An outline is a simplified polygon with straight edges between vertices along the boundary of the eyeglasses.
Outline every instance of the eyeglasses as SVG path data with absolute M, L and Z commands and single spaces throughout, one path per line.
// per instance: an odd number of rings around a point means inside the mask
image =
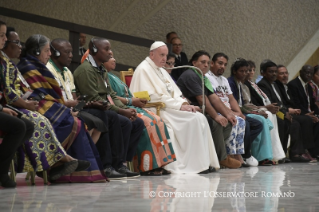
M 184 45 L 182 44 L 171 44 L 175 47 L 182 47 Z
M 166 62 L 166 64 L 170 66 L 174 66 L 176 64 L 173 62 Z
M 20 40 L 7 40 L 7 42 L 10 42 L 16 44 L 18 46 L 22 46 L 20 42 Z

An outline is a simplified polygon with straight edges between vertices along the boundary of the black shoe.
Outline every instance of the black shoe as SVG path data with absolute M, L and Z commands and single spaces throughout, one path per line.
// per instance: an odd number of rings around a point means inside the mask
M 77 172 L 79 171 L 83 171 L 90 167 L 91 165 L 92 164 L 88 161 L 82 160 L 78 160 L 78 165 L 75 171 Z
M 289 159 L 293 162 L 310 162 L 310 159 L 306 158 L 301 155 L 296 155 L 298 156 L 294 156 Z
M 285 158 L 278 160 L 278 164 L 281 164 L 285 163 Z
M 288 158 L 283 158 L 285 159 L 285 163 L 290 163 L 292 161 Z
M 8 176 L 8 174 L 4 174 L 0 175 L 0 185 L 5 188 L 15 188 L 16 186 L 16 182 L 15 182 L 9 178 L 11 177 Z
M 69 162 L 68 162 L 56 167 L 51 168 L 49 174 L 48 180 L 51 182 L 55 181 L 56 180 L 65 175 L 66 175 L 70 174 L 74 172 L 78 166 L 78 162 L 77 160 L 73 160 Z
M 111 167 L 109 168 L 104 169 L 104 171 L 108 179 L 113 180 L 123 180 L 127 179 L 127 175 L 125 174 L 120 173 L 116 171 L 112 168 Z
M 128 175 L 127 176 L 127 178 L 132 178 L 141 176 L 140 175 L 139 173 L 130 171 L 126 166 L 122 166 L 121 168 L 117 169 L 118 172 L 124 174 Z
M 208 174 L 209 173 L 209 169 L 205 170 L 201 172 L 197 173 L 200 174 Z
M 209 169 L 209 173 L 216 172 L 216 169 L 215 168 L 210 166 Z

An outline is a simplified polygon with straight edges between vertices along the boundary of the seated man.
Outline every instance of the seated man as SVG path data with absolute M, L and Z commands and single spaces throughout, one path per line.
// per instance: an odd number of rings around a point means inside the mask
M 315 140 L 318 140 L 319 138 L 314 139 L 314 130 L 318 131 L 319 124 L 315 124 L 318 129 L 314 129 L 314 125 L 311 117 L 304 115 L 300 115 L 300 109 L 296 109 L 294 103 L 291 101 L 287 86 L 288 82 L 289 73 L 286 67 L 282 65 L 278 65 L 277 79 L 276 83 L 278 86 L 284 105 L 289 105 L 289 113 L 293 116 L 293 120 L 291 124 L 290 133 L 290 139 L 291 137 L 289 155 L 290 159 L 294 162 L 317 162 L 316 158 L 312 158 L 308 150 L 315 146 Z
M 167 47 L 164 42 L 156 41 L 151 45 L 149 56 L 137 67 L 130 86 L 130 90 L 134 93 L 140 91 L 148 91 L 152 102 L 161 102 L 165 103 L 165 107 L 160 112 L 160 116 L 166 124 L 176 156 L 176 161 L 167 165 L 165 168 L 173 173 L 200 173 L 198 172 L 208 173 L 210 166 L 214 168 L 219 168 L 218 160 L 208 123 L 204 115 L 200 113 L 196 112 L 199 108 L 188 104 L 186 100 L 182 96 L 181 92 L 165 69 L 162 68 L 166 62 L 168 51 Z
M 109 101 L 111 110 L 117 113 L 117 118 L 112 117 L 113 122 L 110 125 L 116 122 L 120 121 L 121 130 L 117 131 L 119 128 L 115 131 L 111 132 L 117 134 L 118 139 L 112 138 L 113 145 L 118 145 L 119 150 L 121 153 L 120 160 L 123 164 L 126 161 L 132 161 L 133 157 L 135 154 L 139 140 L 144 128 L 144 122 L 140 118 L 136 117 L 137 114 L 135 109 L 128 108 L 116 97 L 116 93 L 112 89 L 109 82 L 107 72 L 102 64 L 111 58 L 111 46 L 108 40 L 104 38 L 92 38 L 89 44 L 89 51 L 88 60 L 85 60 L 74 72 L 75 85 L 80 95 L 87 95 L 87 101 L 100 101 L 102 102 Z M 129 171 L 127 167 L 120 163 L 117 167 L 113 167 L 118 172 L 125 174 L 129 177 L 134 177 L 139 176 L 137 173 Z M 105 112 L 101 110 L 95 110 L 89 107 L 86 111 L 102 119 L 107 124 L 107 118 L 110 114 L 105 114 Z M 116 152 L 110 150 L 109 146 L 104 148 L 108 148 L 110 153 L 108 157 L 114 156 Z M 106 173 L 110 173 L 110 167 L 107 167 Z M 101 108 L 103 108 L 103 103 L 101 103 Z
M 246 163 L 251 166 L 257 166 L 258 162 L 251 154 L 251 144 L 253 140 L 257 137 L 262 130 L 262 125 L 259 121 L 243 115 L 235 98 L 234 97 L 228 81 L 223 75 L 228 62 L 228 56 L 223 53 L 216 53 L 213 57 L 211 63 L 210 71 L 206 75 L 213 87 L 216 93 L 222 101 L 236 116 L 238 122 L 244 119 L 246 124 L 245 129 L 245 133 L 244 137 L 239 139 L 244 139 L 244 153 L 241 153 L 242 157 L 246 159 Z
M 117 114 L 111 111 L 101 111 L 97 108 L 93 108 L 96 103 L 89 103 L 86 107 L 90 107 L 90 111 L 93 112 L 106 114 L 106 119 L 103 120 L 84 110 L 81 110 L 78 115 L 80 117 L 84 120 L 88 128 L 89 132 L 92 132 L 91 136 L 94 143 L 96 143 L 104 170 L 107 176 L 110 180 L 122 179 L 127 177 L 127 174 L 120 174 L 110 167 L 121 167 L 123 162 L 118 159 L 121 153 L 117 146 L 118 141 L 121 139 L 121 127 L 119 121 L 113 121 L 112 123 L 113 118 L 117 120 Z M 69 41 L 64 39 L 59 38 L 53 40 L 50 45 L 50 49 L 52 53 L 49 61 L 46 65 L 48 69 L 59 83 L 61 89 L 65 104 L 68 107 L 75 107 L 79 102 L 76 97 L 74 81 L 71 71 L 66 67 L 70 65 L 72 57 L 72 47 Z M 112 151 L 115 152 L 112 159 Z
M 205 98 L 205 105 L 206 107 L 205 112 L 209 115 L 205 115 L 210 126 L 211 131 L 220 165 L 227 168 L 238 168 L 242 165 L 239 161 L 232 158 L 227 154 L 226 149 L 226 145 L 227 140 L 230 136 L 232 126 L 227 119 L 229 119 L 235 126 L 236 122 L 236 118 L 230 113 L 229 113 L 225 106 L 214 92 L 214 91 L 209 81 L 205 78 L 205 97 L 202 96 L 202 88 L 201 73 L 194 69 L 188 69 L 181 75 L 177 83 L 183 94 L 191 103 L 193 105 L 199 106 L 203 105 L 203 98 Z M 205 51 L 197 51 L 193 56 L 190 61 L 192 65 L 198 68 L 205 74 L 209 71 L 209 65 L 210 55 Z M 221 113 L 225 115 L 225 118 L 221 115 L 217 114 L 216 110 L 221 111 Z M 211 98 L 213 101 L 209 102 Z
M 319 114 L 319 109 L 315 103 L 315 99 L 313 99 L 313 92 L 311 87 L 308 83 L 312 78 L 314 70 L 312 66 L 308 65 L 304 65 L 300 71 L 300 76 L 292 80 L 288 84 L 288 89 L 290 97 L 296 108 L 298 108 L 302 111 L 299 114 L 309 116 L 313 121 L 314 145 L 312 148 L 308 149 L 312 157 L 317 158 L 318 160 L 319 150 L 319 128 L 318 130 L 319 120 L 318 116 Z M 306 134 L 310 132 L 308 130 Z
M 276 103 L 280 107 L 279 114 L 277 119 L 279 136 L 281 141 L 283 150 L 285 155 L 287 153 L 287 149 L 288 139 L 290 128 L 291 122 L 292 120 L 288 110 L 288 106 L 284 104 L 283 100 L 280 93 L 278 86 L 275 82 L 277 75 L 277 65 L 273 62 L 267 59 L 260 67 L 260 71 L 263 77 L 258 83 L 258 86 L 269 99 L 271 103 Z M 257 103 L 256 105 L 261 106 L 258 102 L 263 101 L 255 95 L 254 99 L 259 99 L 252 101 Z M 290 159 L 285 158 L 278 162 L 290 162 Z

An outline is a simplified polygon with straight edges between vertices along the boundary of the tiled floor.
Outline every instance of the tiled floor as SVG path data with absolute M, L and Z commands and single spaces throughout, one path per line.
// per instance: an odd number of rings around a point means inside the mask
M 52 212 L 61 211 L 79 211 L 83 212 L 96 211 L 171 211 L 221 211 L 225 212 L 236 211 L 252 211 L 311 212 L 319 212 L 319 164 L 304 164 L 292 163 L 288 164 L 268 167 L 243 168 L 235 170 L 221 170 L 215 173 L 204 175 L 174 175 L 158 177 L 139 177 L 134 180 L 120 181 L 113 181 L 109 183 L 97 184 L 90 183 L 82 184 L 59 184 L 44 186 L 41 179 L 37 177 L 35 186 L 31 186 L 24 181 L 25 174 L 17 174 L 18 187 L 14 189 L 0 189 L 0 212 L 11 211 L 27 212 L 42 211 Z M 276 195 L 286 195 L 284 198 Z

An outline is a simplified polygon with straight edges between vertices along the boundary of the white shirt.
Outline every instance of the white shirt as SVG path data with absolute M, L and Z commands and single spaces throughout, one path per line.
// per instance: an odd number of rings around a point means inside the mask
M 229 108 L 230 108 L 229 99 L 229 95 L 233 94 L 230 87 L 228 80 L 224 77 L 222 76 L 218 76 L 214 75 L 210 70 L 205 76 L 208 78 L 211 83 L 216 95 L 220 98 L 223 103 Z

